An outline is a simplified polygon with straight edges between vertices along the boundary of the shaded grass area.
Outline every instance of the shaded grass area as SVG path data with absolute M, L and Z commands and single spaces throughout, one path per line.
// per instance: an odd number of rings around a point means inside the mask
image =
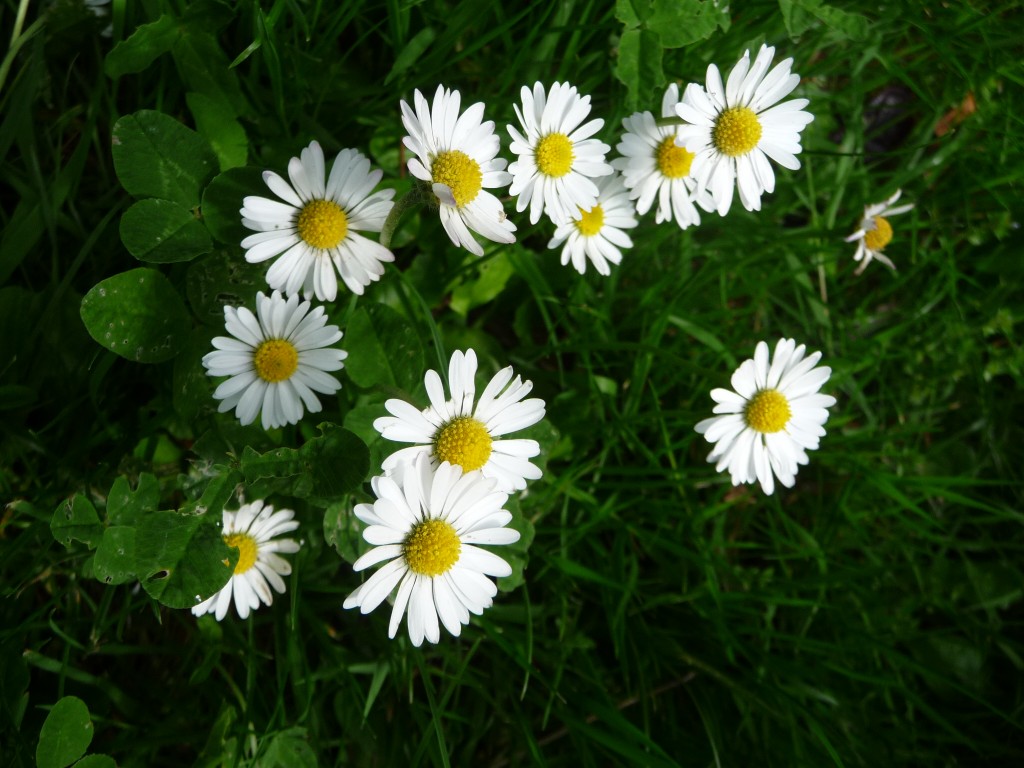
M 174 507 L 174 480 L 188 469 L 193 441 L 215 417 L 209 407 L 191 425 L 174 418 L 172 366 L 135 366 L 96 347 L 77 318 L 79 298 L 100 279 L 136 265 L 120 244 L 116 223 L 128 203 L 110 163 L 109 130 L 120 115 L 151 107 L 192 123 L 184 95 L 211 77 L 240 99 L 251 164 L 280 170 L 313 137 L 330 152 L 360 146 L 395 180 L 403 165 L 398 100 L 443 84 L 462 89 L 465 104 L 482 98 L 503 137 L 520 85 L 566 78 L 593 97 L 609 144 L 615 145 L 626 93 L 613 74 L 621 24 L 605 3 L 494 6 L 482 3 L 235 4 L 223 12 L 217 48 L 162 56 L 140 74 L 106 77 L 101 23 L 61 2 L 14 57 L 2 91 L 3 233 L 0 245 L 0 424 L 3 491 L 0 726 L 5 765 L 30 765 L 46 707 L 72 692 L 87 701 L 97 726 L 93 751 L 110 753 L 123 765 L 297 765 L 314 753 L 322 765 L 1002 765 L 1021 761 L 1021 436 L 1020 261 L 1021 79 L 1015 48 L 1023 22 L 1013 5 L 838 5 L 872 23 L 866 40 L 850 41 L 818 21 L 791 41 L 777 3 L 750 3 L 733 12 L 731 28 L 689 48 L 664 51 L 665 71 L 682 82 L 701 81 L 708 61 L 727 69 L 744 49 L 768 41 L 794 60 L 816 119 L 804 134 L 803 169 L 785 172 L 757 215 L 738 208 L 685 233 L 647 222 L 611 279 L 578 278 L 545 249 L 550 232 L 520 223 L 520 242 L 476 262 L 451 248 L 430 211 L 410 216 L 395 241 L 399 267 L 362 300 L 393 302 L 450 350 L 471 345 L 533 379 L 560 437 L 546 448 L 547 472 L 521 503 L 537 529 L 525 581 L 457 638 L 420 650 L 387 638 L 386 610 L 365 618 L 339 609 L 358 579 L 322 538 L 322 510 L 297 504 L 304 540 L 286 596 L 248 621 L 197 622 L 186 612 L 161 609 L 135 587 L 106 588 L 83 575 L 86 554 L 54 543 L 48 524 L 53 507 L 76 490 L 100 499 L 116 475 L 155 471 Z M 710 388 L 722 386 L 758 341 L 782 336 L 822 349 L 837 400 L 825 439 L 791 490 L 769 498 L 715 474 L 693 425 L 711 412 Z M 857 279 L 845 235 L 854 230 L 864 207 L 899 187 L 918 207 L 895 221 L 894 275 L 876 263 Z M 449 308 L 452 285 L 504 259 L 514 274 L 498 297 L 462 315 Z M 181 17 L 185 3 L 113 4 L 113 41 L 165 13 Z M 348 384 L 324 416 L 340 423 L 352 408 L 383 400 Z M 14 26 L 17 4 L 3 6 L 4 30 Z

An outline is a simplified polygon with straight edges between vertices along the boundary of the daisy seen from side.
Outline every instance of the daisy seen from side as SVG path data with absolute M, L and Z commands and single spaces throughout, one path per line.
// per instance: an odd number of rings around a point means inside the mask
M 353 564 L 355 571 L 389 561 L 343 601 L 344 609 L 359 608 L 364 615 L 372 611 L 397 587 L 389 628 L 389 637 L 394 638 L 403 615 L 407 615 L 407 625 L 412 645 L 419 647 L 424 639 L 437 644 L 442 624 L 453 636 L 460 636 L 462 626 L 468 624 L 471 614 L 479 615 L 492 604 L 498 588 L 490 578 L 511 575 L 511 567 L 504 559 L 477 545 L 506 545 L 520 540 L 519 531 L 506 527 L 513 516 L 502 508 L 509 497 L 478 471 L 465 472 L 445 461 L 435 468 L 423 454 L 403 472 L 399 482 L 388 476 L 373 477 L 371 484 L 377 499 L 373 504 L 357 504 L 354 515 L 369 526 L 363 532 L 364 540 L 375 546 Z
M 778 103 L 800 83 L 800 77 L 791 71 L 793 58 L 785 59 L 769 71 L 775 48 L 763 45 L 751 65 L 749 49 L 732 70 L 724 85 L 716 64 L 708 65 L 705 87 L 693 83 L 687 86 L 682 100 L 675 108 L 676 114 L 687 123 L 677 129 L 678 142 L 695 155 L 691 169 L 700 190 L 709 189 L 719 214 L 724 216 L 730 210 L 735 187 L 746 210 L 760 210 L 762 193 L 774 191 L 775 177 L 769 158 L 787 169 L 796 170 L 801 166 L 796 156 L 801 152 L 800 133 L 815 117 L 802 109 L 809 103 L 807 99 L 795 99 Z
M 523 399 L 532 391 L 532 382 L 513 375 L 511 365 L 497 372 L 477 398 L 475 380 L 477 368 L 477 354 L 471 349 L 466 352 L 455 351 L 450 359 L 448 381 L 452 397 L 446 398 L 441 378 L 435 370 L 427 370 L 425 383 L 430 405 L 422 411 L 404 400 L 388 399 L 384 406 L 391 416 L 376 419 L 373 426 L 385 439 L 414 444 L 390 455 L 382 464 L 383 471 L 391 474 L 410 464 L 421 454 L 426 456 L 434 467 L 446 462 L 459 466 L 464 472 L 479 470 L 484 477 L 496 480 L 500 491 L 508 493 L 524 490 L 527 480 L 539 479 L 543 472 L 528 460 L 540 453 L 540 445 L 533 439 L 498 439 L 504 436 L 535 424 L 545 416 L 545 402 L 538 398 Z
M 507 186 L 512 178 L 506 171 L 506 160 L 496 157 L 501 147 L 492 121 L 483 121 L 484 104 L 479 101 L 460 113 L 461 97 L 459 91 L 438 86 L 431 105 L 417 89 L 414 93 L 414 108 L 401 101 L 402 120 L 408 134 L 402 142 L 416 156 L 408 160 L 409 171 L 416 178 L 430 186 L 439 210 L 442 225 L 452 242 L 478 256 L 483 255 L 483 249 L 471 232 L 476 232 L 491 241 L 508 244 L 515 241 L 515 224 L 506 217 L 501 201 L 487 190 Z
M 836 403 L 835 397 L 818 392 L 831 375 L 830 367 L 816 366 L 822 355 L 819 351 L 806 356 L 806 345 L 797 345 L 793 339 L 780 339 L 771 358 L 768 345 L 762 341 L 757 344 L 754 357 L 743 362 L 731 378 L 733 390 L 718 388 L 711 391 L 716 416 L 699 422 L 694 429 L 714 445 L 707 461 L 716 463 L 716 471 L 729 470 L 733 485 L 758 481 L 766 494 L 773 494 L 775 476 L 785 487 L 793 487 L 798 466 L 809 463 L 806 451 L 818 448 L 828 416 L 827 409 Z
M 239 549 L 239 557 L 231 577 L 223 588 L 206 600 L 191 608 L 192 614 L 198 617 L 208 613 L 214 613 L 216 620 L 221 621 L 226 615 L 233 599 L 239 618 L 246 619 L 251 611 L 259 608 L 261 604 L 271 605 L 273 601 L 273 590 L 283 595 L 287 589 L 282 577 L 291 574 L 291 564 L 279 555 L 294 553 L 300 549 L 300 543 L 290 538 L 281 539 L 274 537 L 300 528 L 292 510 L 282 509 L 275 512 L 273 507 L 260 501 L 242 505 L 236 512 L 223 511 L 222 535 L 227 546 Z
M 555 82 L 547 93 L 542 83 L 536 82 L 532 90 L 524 85 L 521 91 L 522 107 L 513 105 L 523 132 L 510 125 L 506 127 L 513 141 L 509 149 L 519 158 L 508 167 L 513 176 L 509 193 L 517 198 L 516 209 L 521 212 L 529 206 L 530 223 L 536 224 L 545 212 L 556 225 L 578 216 L 579 209 L 591 209 L 596 202 L 598 191 L 595 179 L 613 173 L 613 167 L 604 160 L 610 147 L 592 136 L 603 127 L 604 119 L 594 119 L 584 123 L 590 112 L 590 96 L 581 96 L 574 85 Z
M 562 266 L 570 263 L 581 274 L 585 274 L 588 258 L 603 277 L 611 274 L 609 264 L 620 264 L 622 257 L 621 248 L 630 248 L 634 244 L 624 230 L 637 226 L 633 205 L 629 199 L 629 194 L 619 174 L 601 178 L 598 184 L 598 197 L 593 207 L 580 211 L 579 219 L 570 219 L 558 226 L 548 245 L 549 250 L 562 246 L 561 257 Z
M 393 254 L 380 244 L 361 235 L 360 231 L 379 232 L 393 205 L 394 189 L 372 192 L 383 176 L 382 170 L 372 170 L 368 159 L 355 149 L 343 149 L 336 157 L 329 176 L 325 176 L 325 158 L 319 142 L 313 141 L 288 163 L 289 182 L 272 171 L 265 171 L 262 178 L 279 200 L 255 196 L 245 196 L 240 212 L 244 226 L 257 232 L 242 240 L 246 261 L 256 263 L 276 259 L 265 274 L 270 288 L 291 295 L 301 290 L 307 299 L 313 296 L 322 301 L 334 301 L 337 296 L 337 276 L 355 294 L 361 295 L 369 284 L 380 279 L 384 272 L 384 264 L 394 260 Z
M 635 201 L 636 212 L 640 215 L 647 213 L 657 199 L 658 205 L 655 216 L 656 223 L 675 221 L 682 230 L 699 224 L 701 219 L 696 205 L 709 212 L 716 210 L 711 196 L 706 190 L 699 190 L 691 171 L 694 155 L 677 142 L 678 126 L 659 126 L 651 112 L 642 112 L 623 119 L 623 126 L 626 130 L 616 149 L 622 156 L 612 161 L 612 166 L 622 173 L 625 185 L 630 191 L 630 199 Z M 663 97 L 661 116 L 665 118 L 676 118 L 675 107 L 679 100 L 679 86 L 674 83 L 669 85 Z
M 257 293 L 257 314 L 244 307 L 224 306 L 225 324 L 230 337 L 215 337 L 212 342 L 215 350 L 204 355 L 202 362 L 209 377 L 230 377 L 218 386 L 213 396 L 221 402 L 218 411 L 224 412 L 234 409 L 242 425 L 249 425 L 260 414 L 263 428 L 267 429 L 298 423 L 305 411 L 318 412 L 323 408 L 315 393 L 334 394 L 342 385 L 330 372 L 340 370 L 347 353 L 331 346 L 343 337 L 338 326 L 328 324 L 323 307 L 310 308 L 310 301 L 299 302 L 297 293 L 285 300 L 277 290 L 270 297 Z
M 855 261 L 862 262 L 854 273 L 860 275 L 872 260 L 877 260 L 895 271 L 895 265 L 883 252 L 885 247 L 892 241 L 894 230 L 887 218 L 907 212 L 914 208 L 914 204 L 895 205 L 901 195 L 902 190 L 897 190 L 892 196 L 883 202 L 866 206 L 858 230 L 845 239 L 846 242 L 857 242 L 857 247 L 853 257 Z

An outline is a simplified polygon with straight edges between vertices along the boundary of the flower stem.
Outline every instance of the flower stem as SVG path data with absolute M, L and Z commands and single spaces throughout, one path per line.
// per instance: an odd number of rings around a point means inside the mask
M 420 185 L 416 184 L 404 195 L 395 202 L 383 225 L 379 240 L 380 244 L 389 249 L 390 244 L 401 218 L 406 211 L 425 202 Z

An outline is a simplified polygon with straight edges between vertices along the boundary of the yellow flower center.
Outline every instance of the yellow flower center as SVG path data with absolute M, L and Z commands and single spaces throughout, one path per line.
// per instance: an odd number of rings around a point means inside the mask
M 550 177 L 558 178 L 567 174 L 571 169 L 574 156 L 572 144 L 566 135 L 561 133 L 551 133 L 541 139 L 538 144 L 535 153 L 536 163 L 540 172 Z
M 579 208 L 582 215 L 581 219 L 575 222 L 577 228 L 581 235 L 586 237 L 590 237 L 599 233 L 602 228 L 604 221 L 604 216 L 602 207 L 598 204 L 588 211 Z
M 685 177 L 689 174 L 694 155 L 681 146 L 676 145 L 674 136 L 667 136 L 659 145 L 656 151 L 656 159 L 658 168 L 663 176 L 672 179 Z
M 877 216 L 873 218 L 875 228 L 867 232 L 864 236 L 864 243 L 869 250 L 876 251 L 881 251 L 892 240 L 893 234 L 893 230 L 891 224 L 883 217 Z
M 782 430 L 788 422 L 792 414 L 788 401 L 782 393 L 774 389 L 766 389 L 756 393 L 746 406 L 744 416 L 746 423 L 753 429 L 761 433 L 774 433 Z
M 290 342 L 280 339 L 271 339 L 263 342 L 257 347 L 254 356 L 254 366 L 259 377 L 268 382 L 279 382 L 290 378 L 297 368 L 298 362 L 298 351 Z
M 256 540 L 251 536 L 245 533 L 237 533 L 223 536 L 224 541 L 227 546 L 239 549 L 239 557 L 234 570 L 234 575 L 239 575 L 243 574 L 252 568 L 255 564 L 257 559 L 258 549 Z
M 459 150 L 442 151 L 435 159 L 431 167 L 432 182 L 443 184 L 450 188 L 457 205 L 461 207 L 475 199 L 482 186 L 482 174 L 479 164 L 467 155 Z
M 762 127 L 755 113 L 749 107 L 732 107 L 720 113 L 713 128 L 712 133 L 713 144 L 721 153 L 731 157 L 736 157 L 746 154 L 756 147 L 762 135 Z
M 486 428 L 482 423 L 471 417 L 458 417 L 446 424 L 437 434 L 434 440 L 434 454 L 440 462 L 446 461 L 451 464 L 460 466 L 464 472 L 476 470 L 484 466 L 490 457 L 492 449 L 492 439 Z
M 419 523 L 413 527 L 403 544 L 403 553 L 405 561 L 414 573 L 431 577 L 435 577 L 447 572 L 460 558 L 461 542 L 454 528 L 447 522 L 435 519 Z
M 346 236 L 348 227 L 347 216 L 338 204 L 329 200 L 312 200 L 305 205 L 299 214 L 297 222 L 297 228 L 300 238 L 310 246 L 317 249 L 328 250 L 337 246 Z

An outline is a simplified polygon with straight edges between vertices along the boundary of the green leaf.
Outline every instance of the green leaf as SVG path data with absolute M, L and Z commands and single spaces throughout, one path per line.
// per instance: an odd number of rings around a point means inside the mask
M 198 132 L 208 140 L 218 159 L 221 171 L 245 165 L 248 155 L 248 139 L 242 126 L 236 119 L 233 110 L 222 101 L 202 93 L 187 93 L 186 101 L 195 121 Z
M 176 202 L 189 209 L 198 205 L 202 191 L 217 170 L 217 160 L 207 141 L 200 135 L 163 113 L 147 110 L 143 110 L 119 119 L 112 130 L 112 155 L 116 172 L 123 187 L 136 198 L 153 197 Z
M 435 40 L 436 32 L 433 28 L 428 26 L 421 30 L 411 38 L 399 54 L 395 58 L 392 68 L 384 80 L 384 86 L 388 85 L 391 81 L 411 68 Z
M 84 757 L 74 764 L 74 768 L 117 768 L 117 764 L 112 757 L 102 754 L 92 754 Z
M 237 470 L 222 465 L 218 465 L 212 468 L 217 474 L 209 481 L 200 497 L 183 509 L 191 513 L 220 515 L 228 502 L 236 496 L 236 489 L 242 478 L 242 474 Z
M 499 295 L 515 271 L 508 257 L 502 251 L 493 257 L 479 262 L 479 276 L 474 280 L 465 282 L 452 292 L 450 305 L 453 310 L 464 316 L 472 309 L 487 303 Z
M 359 487 L 365 479 L 370 469 L 369 452 L 365 444 L 352 432 L 329 423 L 319 424 L 320 436 L 306 442 L 299 450 L 302 463 L 302 481 L 296 484 L 295 493 L 301 497 L 330 502 L 335 501 Z
M 627 91 L 625 105 L 628 110 L 636 110 L 640 105 L 648 102 L 654 90 L 662 87 L 665 82 L 662 62 L 663 54 L 663 47 L 657 33 L 644 29 L 631 29 L 624 32 L 620 40 L 618 62 L 615 72 L 617 78 L 626 85 Z
M 260 760 L 260 765 L 264 768 L 314 768 L 318 765 L 316 755 L 309 743 L 306 736 L 306 729 L 299 727 L 294 727 L 276 734 L 272 737 L 268 746 Z
M 147 592 L 163 604 L 176 609 L 189 608 L 213 595 L 225 585 L 232 574 L 238 558 L 238 549 L 226 546 L 219 528 L 220 516 L 184 515 L 174 511 L 159 511 L 141 518 L 137 526 L 135 543 L 136 553 L 135 570 Z
M 202 362 L 203 355 L 213 350 L 212 341 L 215 331 L 206 327 L 199 327 L 194 330 L 179 355 L 174 359 L 172 375 L 172 401 L 175 412 L 187 423 L 194 423 L 201 413 L 214 411 L 216 402 L 212 397 L 213 381 L 207 374 Z
M 202 322 L 224 331 L 224 306 L 248 306 L 254 310 L 257 291 L 268 291 L 265 275 L 266 264 L 250 264 L 238 253 L 226 249 L 215 253 L 190 265 L 186 278 L 186 293 L 193 310 Z
M 172 53 L 181 78 L 190 92 L 196 92 L 218 101 L 231 110 L 232 117 L 247 115 L 251 110 L 242 92 L 236 72 L 230 65 L 230 59 L 226 56 L 217 39 L 208 31 L 209 27 L 199 23 L 189 23 L 185 34 L 174 43 Z M 221 4 L 220 11 L 230 11 Z M 214 4 L 206 4 L 212 8 Z
M 847 12 L 825 4 L 822 0 L 779 0 L 780 9 L 788 32 L 791 38 L 798 37 L 813 26 L 816 20 L 820 21 L 843 37 L 856 41 L 866 40 L 870 32 L 870 23 L 867 18 L 859 14 Z
M 37 768 L 65 768 L 80 758 L 85 752 L 92 740 L 94 730 L 88 708 L 82 700 L 74 696 L 65 696 L 54 705 L 43 724 L 36 753 Z
M 231 168 L 214 178 L 204 192 L 202 202 L 202 213 L 204 221 L 211 234 L 219 241 L 237 247 L 244 238 L 254 233 L 242 225 L 240 211 L 244 197 L 252 195 L 261 196 L 272 196 L 262 178 L 262 171 L 254 167 Z M 267 264 L 259 264 L 261 275 L 265 273 Z
M 131 526 L 116 525 L 107 528 L 93 558 L 93 574 L 96 579 L 106 584 L 117 585 L 136 580 L 135 561 L 135 543 L 136 529 Z
M 163 14 L 157 21 L 140 26 L 127 39 L 120 42 L 107 54 L 104 63 L 104 71 L 109 78 L 117 78 L 145 70 L 157 58 L 170 50 L 181 33 L 178 21 L 172 17 Z
M 103 535 L 103 526 L 93 505 L 85 496 L 80 493 L 58 505 L 52 516 L 50 526 L 54 539 L 69 548 L 72 540 L 84 543 L 91 549 L 96 547 Z
M 662 46 L 666 48 L 676 48 L 685 46 L 708 38 L 719 28 L 726 32 L 730 25 L 729 3 L 723 0 L 653 0 L 652 12 L 645 25 L 658 33 Z
M 363 441 L 349 431 L 329 423 L 319 424 L 321 435 L 308 441 L 300 449 L 280 448 L 260 454 L 247 445 L 239 465 L 246 484 L 252 484 L 262 479 L 299 477 L 291 492 L 298 497 L 331 503 L 358 487 L 364 480 L 369 470 L 369 453 Z
M 369 304 L 356 310 L 351 316 L 342 345 L 349 352 L 345 369 L 353 382 L 362 388 L 383 385 L 409 391 L 415 388 L 424 373 L 423 349 L 416 331 L 408 321 L 388 306 L 380 304 Z
M 139 260 L 152 263 L 167 263 L 188 261 L 201 254 L 208 253 L 212 248 L 212 242 L 206 228 L 190 210 L 172 201 L 157 199 L 146 199 L 134 203 L 122 216 L 120 223 L 120 236 L 127 250 Z
M 82 319 L 89 333 L 96 342 L 119 355 L 135 362 L 154 363 L 170 359 L 178 353 L 187 338 L 191 322 L 183 302 L 169 280 L 160 273 L 148 268 L 139 268 L 107 278 L 92 288 L 82 300 L 80 311 Z
M 361 553 L 363 545 L 362 530 L 364 526 L 353 513 L 351 501 L 333 503 L 327 507 L 324 514 L 323 529 L 325 541 L 336 550 L 341 557 L 348 563 L 354 563 Z
M 651 11 L 651 4 L 650 0 L 616 0 L 615 9 L 615 17 L 628 28 L 638 27 L 647 17 Z
M 156 510 L 160 500 L 160 486 L 155 476 L 148 473 L 140 473 L 136 490 L 132 490 L 128 478 L 123 476 L 116 478 L 108 494 L 106 514 L 108 522 L 112 525 L 132 525 L 139 516 Z

